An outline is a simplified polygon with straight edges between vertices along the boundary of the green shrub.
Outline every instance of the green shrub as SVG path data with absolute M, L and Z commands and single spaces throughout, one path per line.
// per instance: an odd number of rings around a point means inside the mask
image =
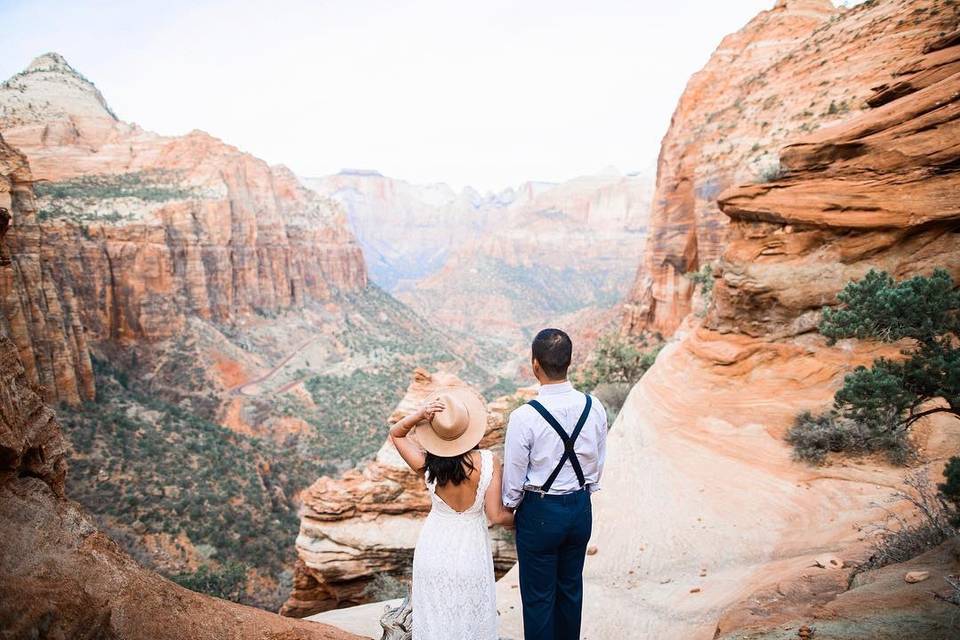
M 951 522 L 954 527 L 960 527 L 960 457 L 952 457 L 948 462 L 943 473 L 947 481 L 938 485 L 938 490 L 944 501 L 950 505 L 950 518 Z
M 630 389 L 654 363 L 663 344 L 652 346 L 645 341 L 613 333 L 601 337 L 585 363 L 576 369 L 570 377 L 574 385 L 583 390 L 595 394 L 605 405 L 611 422 L 620 410 Z
M 767 183 L 775 181 L 783 177 L 784 173 L 778 161 L 762 168 L 758 177 L 758 182 L 763 183 Z
M 196 572 L 180 574 L 172 577 L 173 581 L 190 590 L 235 602 L 240 602 L 245 591 L 247 583 L 247 567 L 242 564 L 234 562 L 230 562 L 219 568 L 212 568 L 208 565 L 201 565 Z
M 937 413 L 948 413 L 960 418 L 960 350 L 954 344 L 960 300 L 952 279 L 946 271 L 938 269 L 930 277 L 918 276 L 898 283 L 886 273 L 872 270 L 861 280 L 849 283 L 838 296 L 842 307 L 824 310 L 820 331 L 831 345 L 841 338 L 875 339 L 890 342 L 911 338 L 910 346 L 903 350 L 904 360 L 876 359 L 871 367 L 860 366 L 846 376 L 834 399 L 834 410 L 837 415 L 857 426 L 857 438 L 841 438 L 828 424 L 810 420 L 798 421 L 788 436 L 794 444 L 809 452 L 824 450 L 826 436 L 834 450 L 857 452 L 885 450 L 895 462 L 904 463 L 909 457 L 908 429 L 920 418 Z M 816 461 L 819 453 L 798 453 L 799 457 Z
M 794 448 L 795 459 L 815 464 L 823 464 L 828 454 L 832 452 L 863 453 L 878 451 L 885 451 L 890 458 L 899 463 L 905 462 L 909 458 L 910 448 L 902 432 L 892 432 L 874 433 L 855 421 L 838 414 L 834 409 L 816 415 L 807 410 L 796 417 L 794 424 L 788 431 L 786 439 Z

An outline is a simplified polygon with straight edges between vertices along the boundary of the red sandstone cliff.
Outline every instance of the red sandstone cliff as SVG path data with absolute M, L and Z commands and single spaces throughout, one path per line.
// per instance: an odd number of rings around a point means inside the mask
M 694 284 L 683 275 L 718 259 L 726 246 L 727 219 L 717 206 L 716 197 L 729 186 L 778 176 L 778 150 L 784 143 L 831 123 L 849 120 L 867 108 L 873 87 L 890 82 L 889 60 L 920 53 L 930 35 L 949 31 L 956 23 L 956 6 L 934 0 L 889 0 L 865 3 L 850 10 L 837 9 L 827 0 L 780 0 L 772 10 L 762 12 L 741 30 L 726 37 L 701 71 L 692 76 L 676 109 L 662 145 L 647 246 L 624 312 L 623 326 L 628 332 L 657 331 L 670 334 L 690 311 Z
M 61 288 L 76 291 L 83 323 L 95 339 L 159 339 L 179 333 L 189 315 L 221 322 L 255 310 L 270 311 L 301 306 L 306 299 L 327 300 L 334 290 L 351 291 L 366 286 L 366 273 L 362 255 L 337 205 L 304 188 L 288 170 L 271 166 L 200 131 L 180 137 L 162 137 L 116 119 L 95 87 L 54 53 L 36 58 L 27 69 L 0 86 L 0 128 L 8 142 L 26 153 L 38 182 L 38 207 L 42 220 L 40 246 Z
M 94 384 L 91 363 L 77 299 L 72 287 L 58 285 L 55 270 L 42 257 L 42 232 L 37 222 L 30 169 L 24 156 L 0 138 L 0 329 L 16 344 L 27 382 L 42 389 L 44 400 L 51 403 L 61 402 L 76 403 L 94 397 Z

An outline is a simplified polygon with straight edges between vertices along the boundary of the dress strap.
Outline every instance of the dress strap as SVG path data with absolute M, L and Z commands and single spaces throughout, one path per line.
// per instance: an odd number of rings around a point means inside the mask
M 491 451 L 483 448 L 480 452 L 481 461 L 480 472 L 480 478 L 477 487 L 477 491 L 474 503 L 474 507 L 481 502 L 492 479 L 493 471 L 493 455 Z

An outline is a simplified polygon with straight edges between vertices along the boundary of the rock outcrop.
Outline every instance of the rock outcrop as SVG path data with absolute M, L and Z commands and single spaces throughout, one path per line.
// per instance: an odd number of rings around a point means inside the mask
M 336 479 L 324 477 L 302 492 L 301 525 L 296 545 L 298 555 L 293 592 L 281 611 L 283 615 L 302 617 L 331 609 L 374 601 L 384 597 L 384 581 L 393 581 L 398 588 L 409 580 L 413 552 L 422 521 L 430 509 L 431 501 L 422 478 L 410 470 L 388 439 L 373 461 Z M 391 423 L 405 416 L 437 389 L 468 386 L 454 375 L 417 369 L 407 392 L 390 419 Z M 507 399 L 488 404 L 488 428 L 480 447 L 501 450 L 510 405 Z M 498 528 L 493 530 L 495 565 L 498 575 L 507 571 L 517 560 L 511 533 Z
M 140 567 L 103 533 L 81 507 L 64 496 L 67 446 L 54 413 L 37 393 L 19 357 L 20 348 L 7 337 L 5 327 L 0 327 L 0 535 L 4 539 L 0 558 L 0 625 L 5 639 L 16 640 L 41 637 L 58 638 L 98 638 L 124 640 L 219 640 L 227 636 L 241 640 L 344 640 L 357 637 L 317 623 L 292 620 L 189 591 Z
M 0 87 L 0 126 L 8 142 L 27 154 L 37 185 L 42 250 L 56 277 L 59 288 L 76 291 L 83 322 L 93 339 L 162 339 L 179 333 L 189 316 L 223 322 L 254 311 L 269 312 L 301 306 L 307 299 L 326 300 L 336 291 L 354 291 L 366 286 L 366 273 L 362 254 L 336 204 L 309 191 L 284 167 L 273 167 L 198 130 L 181 137 L 162 137 L 116 119 L 95 87 L 56 54 L 46 54 Z
M 42 232 L 36 220 L 35 202 L 32 188 L 33 180 L 26 158 L 0 138 L 0 269 L 0 328 L 16 345 L 27 381 L 41 390 L 44 400 L 50 403 L 66 402 L 73 404 L 94 398 L 95 389 L 91 361 L 76 295 L 70 286 L 60 286 L 52 266 L 42 258 Z
M 726 248 L 727 219 L 717 206 L 717 197 L 725 188 L 748 182 L 777 180 L 781 172 L 777 152 L 784 144 L 824 126 L 853 119 L 873 101 L 889 99 L 903 90 L 903 83 L 890 75 L 889 61 L 917 55 L 933 36 L 955 28 L 956 6 L 931 0 L 889 0 L 868 2 L 851 9 L 836 9 L 829 0 L 785 0 L 754 18 L 741 30 L 725 38 L 704 68 L 690 79 L 662 144 L 648 242 L 623 317 L 623 330 L 638 333 L 650 330 L 670 334 L 690 311 L 695 284 L 684 275 L 718 259 Z M 947 71 L 943 64 L 915 80 L 922 84 Z M 890 85 L 876 95 L 874 86 Z
M 779 157 L 785 175 L 774 181 L 731 189 L 719 196 L 719 207 L 731 220 L 729 244 L 718 265 L 714 304 L 705 324 L 710 328 L 759 336 L 794 335 L 815 328 L 823 304 L 835 303 L 835 295 L 849 280 L 861 278 L 871 268 L 883 269 L 900 278 L 942 267 L 960 280 L 960 241 L 957 236 L 960 208 L 960 45 L 946 46 L 948 39 L 929 43 L 921 55 L 903 61 L 894 72 L 891 87 L 881 86 L 869 101 L 875 107 L 847 123 L 819 131 L 786 146 Z

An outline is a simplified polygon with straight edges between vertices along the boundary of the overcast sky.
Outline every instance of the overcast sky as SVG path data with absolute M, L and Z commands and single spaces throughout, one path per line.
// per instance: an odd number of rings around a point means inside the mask
M 119 117 L 160 133 L 178 135 L 199 128 L 273 163 L 284 163 L 303 176 L 333 173 L 344 167 L 373 169 L 415 182 L 445 181 L 457 187 L 470 184 L 482 189 L 497 189 L 529 179 L 561 180 L 613 166 L 628 172 L 652 166 L 675 104 L 690 74 L 701 67 L 724 35 L 737 29 L 775 0 L 502 0 L 384 1 L 369 0 L 244 2 L 237 0 L 102 1 L 0 0 L 0 21 L 4 25 L 0 74 L 4 79 L 26 66 L 35 55 L 55 50 L 97 85 Z

